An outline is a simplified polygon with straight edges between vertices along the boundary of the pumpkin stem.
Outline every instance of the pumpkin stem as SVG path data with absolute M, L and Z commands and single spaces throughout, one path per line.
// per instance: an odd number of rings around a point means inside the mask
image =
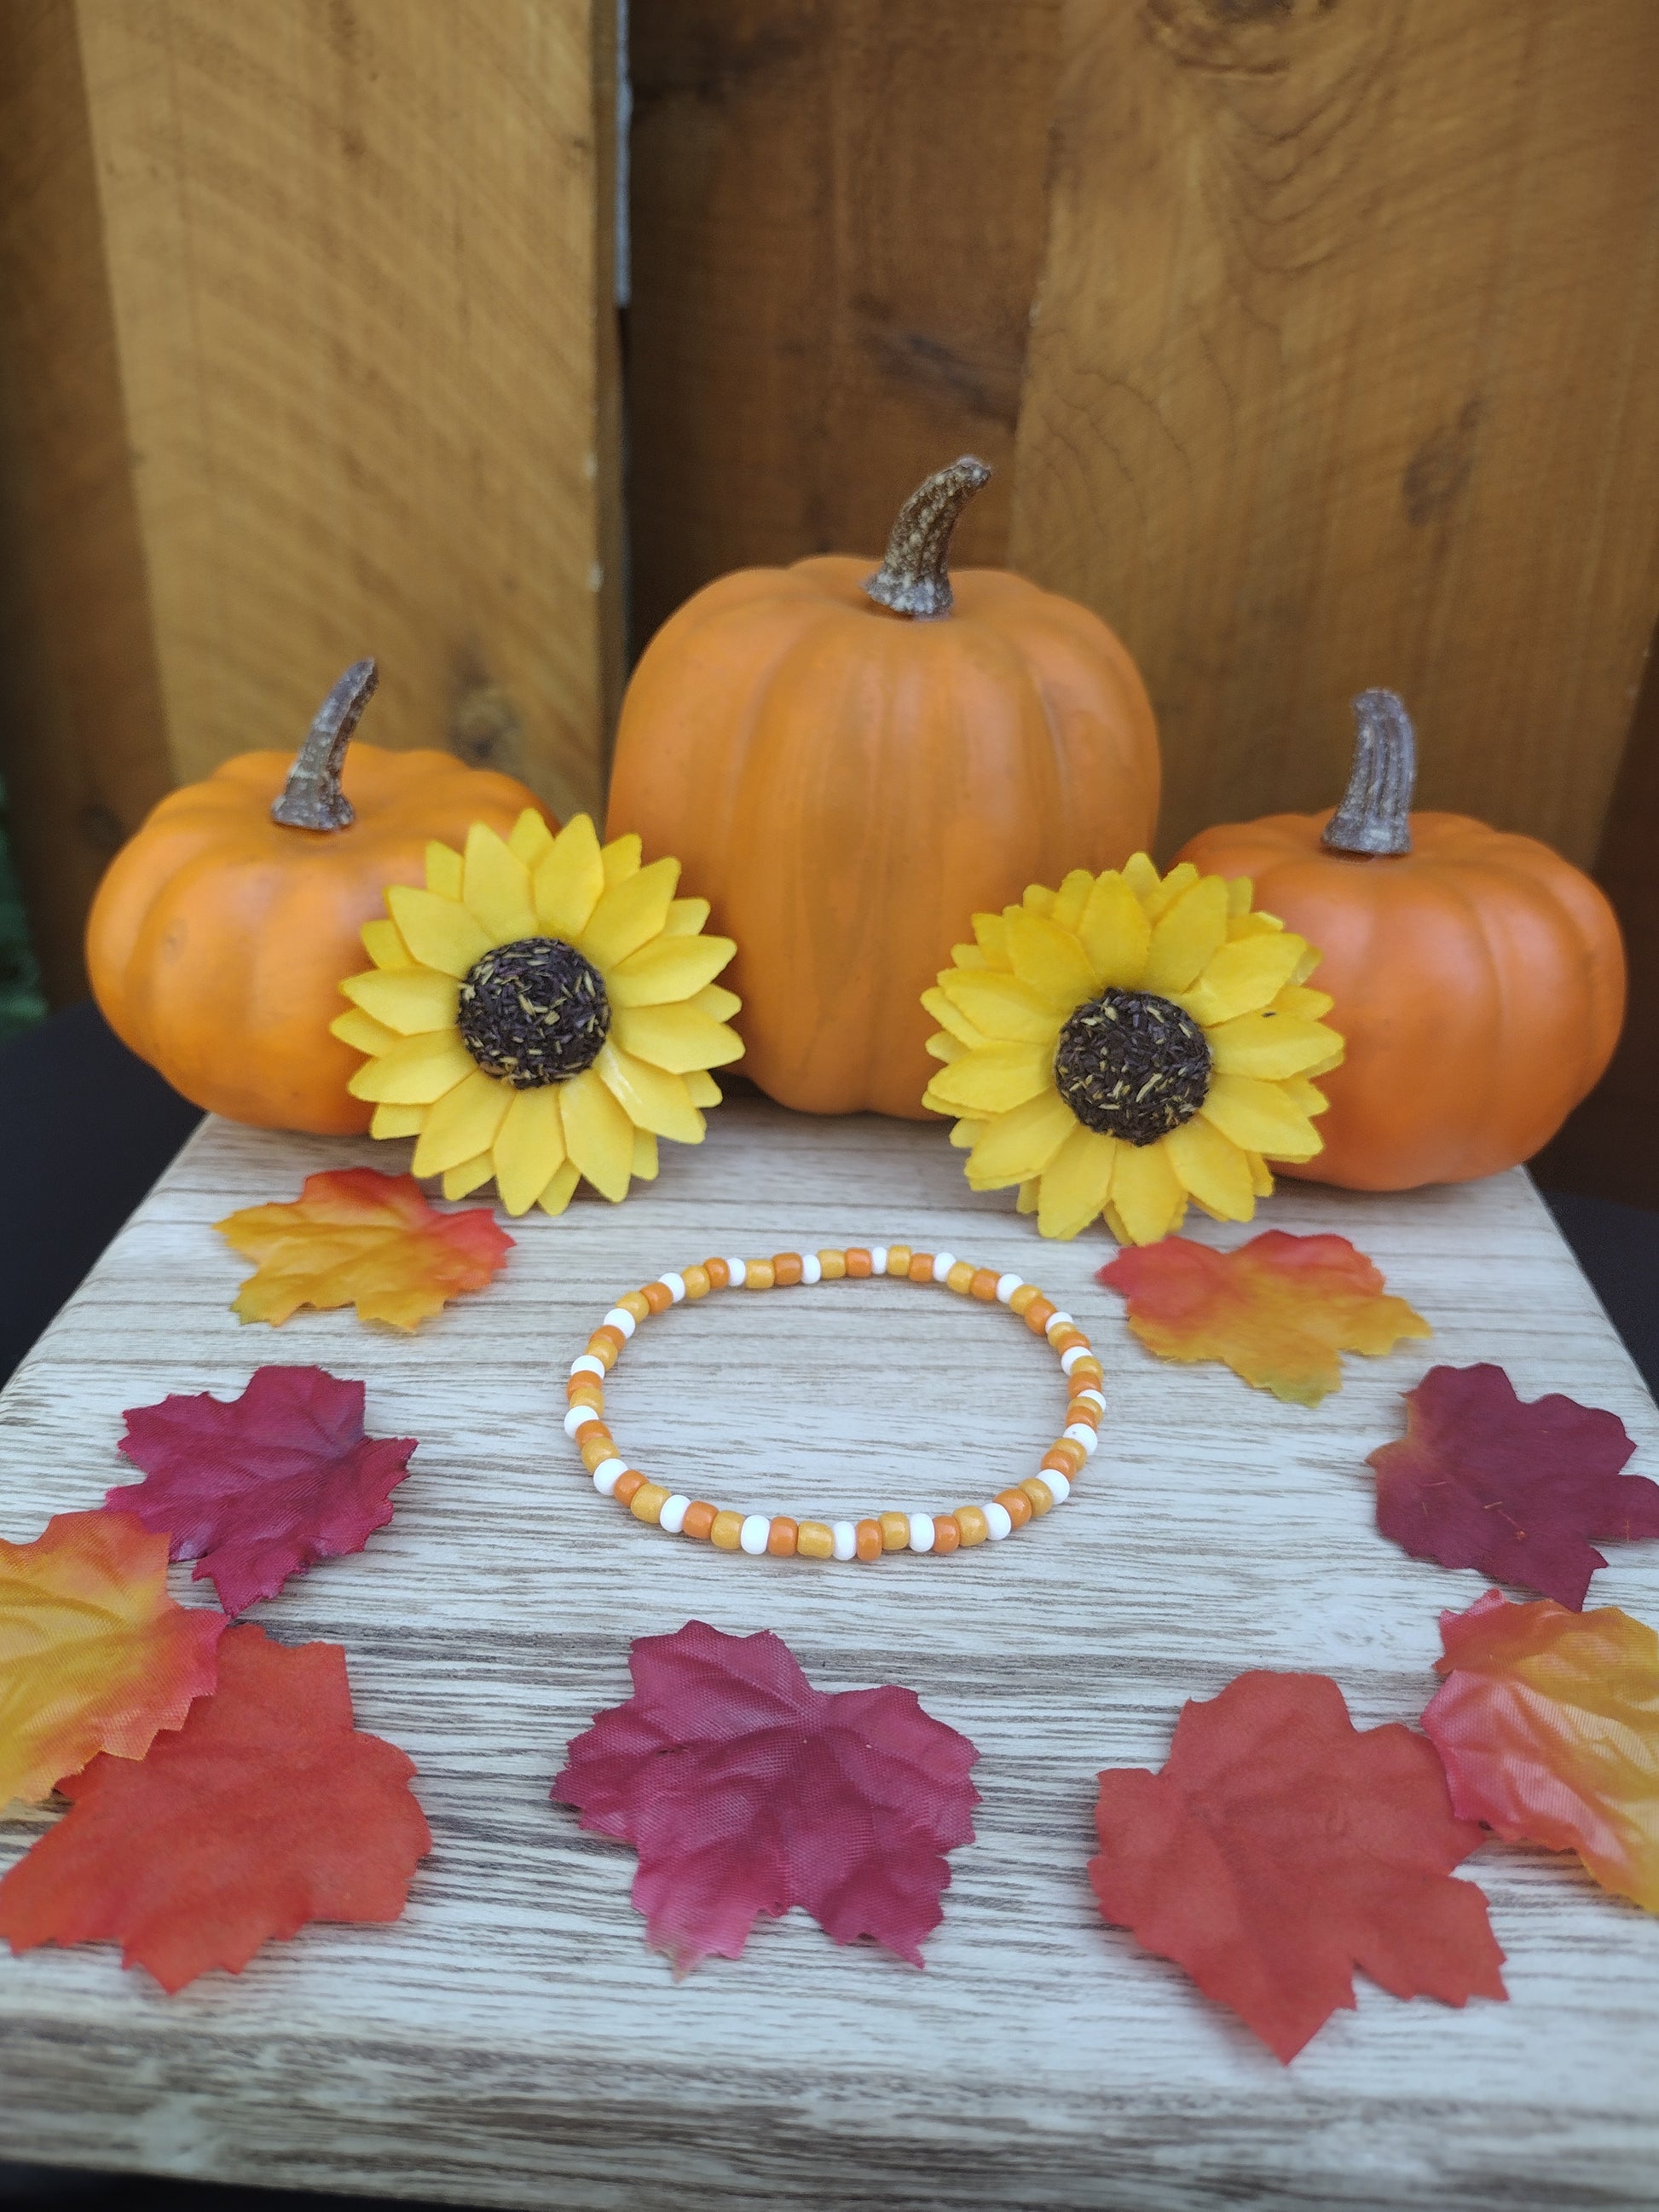
M 331 831 L 350 826 L 356 816 L 342 789 L 341 776 L 349 741 L 379 680 L 375 660 L 367 658 L 350 665 L 336 683 L 319 708 L 279 797 L 271 808 L 271 817 L 281 825 L 317 831 Z
M 928 477 L 906 501 L 896 521 L 881 568 L 864 583 L 863 589 L 873 600 L 896 612 L 921 619 L 937 619 L 949 616 L 954 605 L 947 562 L 952 533 L 965 504 L 991 476 L 988 465 L 968 454 Z
M 1401 698 L 1391 690 L 1379 689 L 1363 691 L 1352 702 L 1357 732 L 1353 765 L 1345 797 L 1322 835 L 1322 844 L 1330 851 L 1358 855 L 1401 855 L 1412 851 L 1409 817 L 1416 777 L 1414 728 Z

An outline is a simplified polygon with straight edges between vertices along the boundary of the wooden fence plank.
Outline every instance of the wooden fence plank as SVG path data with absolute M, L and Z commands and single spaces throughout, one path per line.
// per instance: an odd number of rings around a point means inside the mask
M 1399 0 L 1395 6 L 1335 7 L 1327 0 L 1067 0 L 1046 271 L 1019 432 L 1013 563 L 1093 605 L 1121 629 L 1146 669 L 1166 744 L 1168 845 L 1208 822 L 1334 800 L 1349 744 L 1348 695 L 1374 683 L 1401 690 L 1423 731 L 1423 799 L 1541 835 L 1586 865 L 1595 853 L 1659 598 L 1659 13 L 1648 0 Z
M 632 264 L 629 352 L 634 617 L 637 645 L 694 589 L 726 569 L 831 550 L 880 551 L 901 500 L 929 470 L 971 448 L 999 471 L 958 534 L 963 560 L 1000 561 L 1006 548 L 1011 490 L 1008 470 L 1032 297 L 1041 266 L 1048 122 L 1057 58 L 1059 0 L 950 9 L 928 0 L 632 0 Z
M 166 740 L 166 781 L 197 776 L 234 751 L 294 739 L 341 665 L 367 650 L 383 665 L 371 735 L 382 743 L 440 745 L 521 775 L 560 811 L 599 801 L 609 709 L 621 670 L 612 252 L 613 13 L 608 0 L 79 0 L 75 12 L 85 114 L 39 118 L 42 143 L 91 144 L 104 238 L 103 270 Z M 61 371 L 54 332 L 27 331 L 11 374 L 27 387 Z M 76 610 L 76 626 L 103 621 L 95 605 Z M 94 435 L 110 435 L 107 393 Z

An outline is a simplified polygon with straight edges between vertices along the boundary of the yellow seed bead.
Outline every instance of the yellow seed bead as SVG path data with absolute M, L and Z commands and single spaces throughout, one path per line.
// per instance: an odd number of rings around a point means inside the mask
M 966 1547 L 981 1544 L 988 1539 L 988 1527 L 985 1514 L 978 1506 L 969 1505 L 957 1509 L 953 1516 L 958 1528 L 962 1546 Z
M 775 1263 L 769 1259 L 751 1259 L 745 1262 L 744 1288 L 752 1291 L 766 1290 L 774 1286 L 775 1279 Z
M 909 1522 L 908 1514 L 890 1510 L 878 1516 L 884 1552 L 892 1552 L 908 1548 L 909 1538 Z
M 636 1491 L 630 1500 L 628 1510 L 637 1520 L 653 1524 L 659 1522 L 662 1509 L 671 1493 L 666 1486 L 647 1481 Z
M 945 1279 L 947 1287 L 959 1295 L 966 1295 L 970 1290 L 975 1271 L 970 1263 L 958 1261 L 949 1270 Z
M 886 1273 L 892 1277 L 903 1277 L 908 1273 L 912 1255 L 912 1249 L 900 1244 L 888 1247 Z
M 682 1279 L 685 1286 L 686 1296 L 689 1300 L 699 1299 L 708 1294 L 710 1284 L 707 1270 L 699 1265 L 692 1265 L 682 1270 Z
M 725 1510 L 716 1514 L 710 1533 L 710 1540 L 715 1548 L 729 1552 L 738 1550 L 744 1516 L 733 1510 Z
M 651 1316 L 651 1307 L 641 1291 L 630 1291 L 616 1301 L 619 1309 L 629 1313 L 637 1323 L 641 1323 Z
M 847 1273 L 845 1252 L 840 1249 L 823 1249 L 816 1254 L 820 1265 L 822 1280 L 827 1281 L 844 1279 Z
M 1034 1516 L 1041 1517 L 1052 1509 L 1054 1503 L 1054 1495 L 1048 1485 L 1040 1478 L 1034 1477 L 1023 1480 L 1018 1486 L 1030 1502 Z
M 801 1522 L 799 1527 L 796 1548 L 799 1554 L 815 1559 L 829 1559 L 833 1556 L 834 1546 L 833 1531 L 828 1524 L 810 1521 Z
M 1017 1316 L 1023 1316 L 1031 1304 L 1043 1296 L 1037 1287 L 1027 1283 L 1022 1283 L 1012 1294 L 1009 1301 L 1010 1310 Z
M 598 1358 L 607 1371 L 613 1367 L 618 1354 L 611 1333 L 607 1331 L 592 1337 L 586 1348 L 588 1355 Z

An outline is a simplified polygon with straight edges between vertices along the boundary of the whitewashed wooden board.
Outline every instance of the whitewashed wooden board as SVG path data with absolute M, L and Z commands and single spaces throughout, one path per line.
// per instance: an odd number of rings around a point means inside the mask
M 368 1381 L 370 1428 L 422 1440 L 390 1527 L 254 1613 L 280 1638 L 346 1645 L 361 1723 L 409 1749 L 436 1840 L 399 1924 L 313 1929 L 171 2000 L 104 1948 L 0 1959 L 0 2154 L 179 2175 L 493 2203 L 695 2212 L 717 2207 L 1319 2207 L 1647 2206 L 1659 2191 L 1659 1925 L 1553 1856 L 1490 1844 L 1464 1869 L 1489 1895 L 1513 2001 L 1453 2010 L 1361 1990 L 1289 2070 L 1170 1967 L 1099 1922 L 1085 1879 L 1097 1771 L 1163 1761 L 1179 1708 L 1251 1666 L 1331 1672 L 1361 1724 L 1416 1718 L 1434 1685 L 1437 1610 L 1472 1601 L 1483 1578 L 1411 1562 L 1376 1534 L 1365 1452 L 1401 1431 L 1399 1396 L 1432 1363 L 1499 1359 L 1527 1397 L 1557 1389 L 1617 1411 L 1641 1441 L 1633 1469 L 1659 1474 L 1656 1409 L 1525 1176 L 1388 1199 L 1285 1186 L 1267 1222 L 1350 1234 L 1437 1329 L 1384 1361 L 1349 1360 L 1346 1387 L 1313 1412 L 1279 1405 L 1218 1368 L 1162 1366 L 1141 1351 L 1092 1277 L 1109 1244 L 1044 1245 L 1005 1200 L 974 1200 L 940 1130 L 860 1120 L 816 1121 L 738 1100 L 621 1209 L 579 1202 L 563 1221 L 527 1220 L 499 1284 L 408 1338 L 337 1315 L 242 1328 L 228 1309 L 245 1268 L 210 1227 L 234 1206 L 295 1194 L 306 1171 L 359 1160 L 399 1167 L 405 1147 L 298 1139 L 205 1124 L 0 1400 L 0 1534 L 27 1538 L 52 1510 L 94 1505 L 129 1470 L 113 1449 L 122 1407 L 181 1390 L 234 1394 L 260 1362 L 314 1362 Z M 560 1427 L 567 1364 L 616 1293 L 693 1258 L 890 1240 L 1029 1273 L 1085 1321 L 1105 1355 L 1109 1437 L 1071 1504 L 1008 1542 L 946 1560 L 897 1555 L 868 1569 L 726 1555 L 644 1528 L 594 1495 Z M 732 1632 L 777 1629 L 824 1688 L 901 1682 L 980 1747 L 978 1842 L 954 1854 L 945 1916 L 919 1973 L 867 1946 L 837 1949 L 803 1913 L 759 1925 L 741 1962 L 712 1961 L 677 1985 L 628 1902 L 635 1861 L 546 1796 L 568 1739 L 628 1690 L 628 1641 L 699 1617 Z M 822 1515 L 982 1498 L 1036 1463 L 1059 1400 L 1050 1355 L 1000 1310 L 880 1280 L 678 1308 L 630 1349 L 611 1397 L 616 1430 L 636 1462 L 721 1501 Z M 1659 1620 L 1659 1547 L 1619 1547 L 1594 1595 Z M 0 1826 L 0 1868 L 22 1851 L 46 1816 Z

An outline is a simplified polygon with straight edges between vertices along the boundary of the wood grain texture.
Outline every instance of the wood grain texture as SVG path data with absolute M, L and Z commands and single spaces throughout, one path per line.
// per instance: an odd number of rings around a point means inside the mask
M 1298 0 L 1066 0 L 1048 255 L 1018 434 L 1012 563 L 1091 604 L 1120 629 L 1146 672 L 1167 754 L 1164 839 L 1171 849 L 1204 823 L 1335 803 L 1345 780 L 1351 694 L 1382 684 L 1404 694 L 1422 732 L 1422 799 L 1544 836 L 1584 866 L 1594 857 L 1659 599 L 1659 382 L 1649 368 L 1659 335 L 1659 15 L 1647 1 L 1410 0 L 1383 7 Z
M 999 471 L 961 526 L 959 559 L 1000 563 L 1006 546 L 1012 441 L 1031 301 L 1041 269 L 1048 124 L 1057 60 L 1058 0 L 942 9 L 931 0 L 630 0 L 634 100 L 629 398 L 635 644 L 642 647 L 675 605 L 720 572 L 832 550 L 879 554 L 901 502 L 928 471 L 972 449 Z
M 939 1131 L 732 1103 L 636 1198 L 526 1222 L 498 1285 L 408 1339 L 336 1315 L 241 1329 L 227 1309 L 244 1268 L 210 1225 L 234 1206 L 289 1195 L 310 1169 L 357 1159 L 396 1165 L 404 1149 L 204 1126 L 0 1401 L 0 1534 L 28 1537 L 53 1510 L 94 1505 L 125 1469 L 113 1450 L 121 1407 L 199 1388 L 231 1395 L 261 1361 L 315 1362 L 368 1381 L 370 1428 L 422 1438 L 393 1521 L 359 1557 L 324 1565 L 253 1614 L 283 1640 L 338 1639 L 349 1650 L 360 1723 L 410 1750 L 436 1840 L 402 1922 L 387 1929 L 317 1928 L 169 2001 L 101 1948 L 0 1960 L 0 2155 L 475 2203 L 698 2212 L 734 2206 L 1085 2208 L 1170 2212 L 1224 2203 L 1501 2212 L 1650 2204 L 1659 2140 L 1659 1925 L 1548 1853 L 1489 1846 L 1467 1869 L 1489 1894 L 1513 2002 L 1453 2011 L 1361 1991 L 1288 2071 L 1170 1967 L 1098 1922 L 1085 1881 L 1094 1777 L 1103 1765 L 1160 1765 L 1179 1709 L 1249 1665 L 1333 1672 L 1361 1725 L 1416 1718 L 1433 1686 L 1437 1610 L 1477 1596 L 1482 1580 L 1410 1561 L 1376 1534 L 1364 1452 L 1401 1430 L 1399 1396 L 1431 1363 L 1502 1359 L 1526 1397 L 1559 1389 L 1620 1413 L 1659 1472 L 1656 1413 L 1523 1175 L 1385 1199 L 1291 1188 L 1267 1211 L 1276 1226 L 1350 1232 L 1437 1329 L 1384 1361 L 1349 1360 L 1346 1387 L 1315 1412 L 1279 1406 L 1218 1369 L 1164 1366 L 1139 1350 L 1091 1279 L 1104 1240 L 1045 1247 L 1000 1200 L 974 1200 Z M 723 1555 L 642 1527 L 595 1497 L 560 1428 L 567 1362 L 619 1291 L 692 1257 L 854 1242 L 862 1235 L 1029 1270 L 1085 1321 L 1104 1352 L 1111 1404 L 1106 1440 L 1073 1502 L 1010 1541 L 946 1560 L 897 1555 L 868 1569 Z M 920 1974 L 866 1946 L 838 1950 L 802 1913 L 758 1928 L 741 1962 L 712 1961 L 677 1987 L 628 1903 L 634 1859 L 546 1801 L 567 1741 L 627 1690 L 627 1641 L 698 1616 L 728 1632 L 777 1629 L 825 1688 L 898 1681 L 980 1746 L 978 1841 L 954 1854 L 945 1915 Z M 610 1401 L 629 1455 L 717 1498 L 797 1512 L 950 1505 L 988 1494 L 1035 1463 L 1059 1396 L 1051 1357 L 1002 1310 L 882 1280 L 678 1308 L 629 1349 Z M 1618 1547 L 1595 1595 L 1655 1618 L 1659 1555 Z M 45 1814 L 0 1827 L 0 1865 L 22 1850 Z
M 25 88 L 40 198 L 73 204 L 73 268 L 43 274 L 27 226 L 10 227 L 24 286 L 57 283 L 91 320 L 100 293 L 114 350 L 48 403 L 75 333 L 43 317 L 26 321 L 9 371 L 32 410 L 75 413 L 51 454 L 36 458 L 36 508 L 76 485 L 81 441 L 96 462 L 116 443 L 131 466 L 128 538 L 101 550 L 113 596 L 55 597 L 53 568 L 35 577 L 31 599 L 48 617 L 39 681 L 89 755 L 124 742 L 119 621 L 145 601 L 152 635 L 134 672 L 153 668 L 165 738 L 162 787 L 251 747 L 295 744 L 342 666 L 374 652 L 384 672 L 371 735 L 382 744 L 437 744 L 521 776 L 560 812 L 597 803 L 620 654 L 619 486 L 612 294 L 614 11 L 606 0 L 82 0 L 23 14 L 75 50 Z M 116 842 L 156 781 L 152 712 L 145 786 L 108 800 Z M 22 528 L 7 556 L 29 575 L 52 554 Z M 90 634 L 99 671 L 52 677 Z M 82 219 L 88 149 L 102 241 Z M 48 955 L 66 959 L 54 909 Z M 83 540 L 96 515 L 64 518 Z

